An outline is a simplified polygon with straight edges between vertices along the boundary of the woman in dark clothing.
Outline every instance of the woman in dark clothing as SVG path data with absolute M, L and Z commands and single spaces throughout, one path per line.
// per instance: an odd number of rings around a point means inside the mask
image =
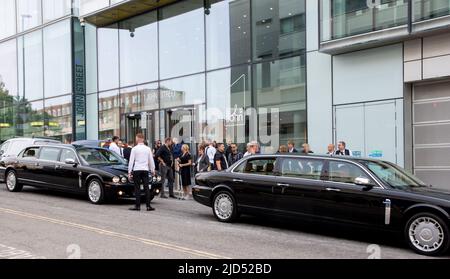
M 189 196 L 189 188 L 191 184 L 191 175 L 192 157 L 189 151 L 189 146 L 185 144 L 181 147 L 182 152 L 181 156 L 177 159 L 182 184 L 184 193 L 182 199 L 182 200 L 186 200 Z

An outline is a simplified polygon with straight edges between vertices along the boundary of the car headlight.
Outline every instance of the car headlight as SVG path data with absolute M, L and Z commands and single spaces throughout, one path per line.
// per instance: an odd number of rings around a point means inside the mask
M 128 181 L 126 177 L 124 175 L 121 179 L 121 183 L 126 184 Z
M 113 177 L 112 180 L 113 183 L 119 183 L 120 182 L 120 178 L 118 177 Z

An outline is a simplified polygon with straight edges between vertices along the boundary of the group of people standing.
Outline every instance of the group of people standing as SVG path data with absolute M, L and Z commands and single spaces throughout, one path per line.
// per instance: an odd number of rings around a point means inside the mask
M 149 173 L 155 175 L 156 171 L 159 171 L 163 185 L 167 179 L 168 196 L 163 186 L 160 195 L 161 198 L 177 198 L 174 193 L 174 183 L 177 172 L 180 179 L 180 183 L 183 189 L 183 193 L 180 199 L 185 200 L 189 198 L 190 194 L 190 188 L 192 181 L 192 170 L 196 173 L 208 172 L 213 170 L 220 171 L 226 170 L 232 165 L 245 157 L 261 153 L 261 147 L 257 141 L 252 141 L 247 144 L 245 153 L 241 152 L 237 143 L 228 142 L 227 145 L 213 141 L 204 142 L 198 145 L 197 155 L 195 159 L 190 152 L 190 146 L 182 142 L 178 143 L 178 139 L 166 138 L 163 143 L 159 140 L 156 141 L 151 149 L 145 139 L 143 134 L 137 134 L 135 140 L 136 145 L 133 148 L 131 144 L 124 144 L 118 136 L 113 137 L 109 147 L 110 150 L 128 160 L 129 164 L 128 174 L 130 181 L 134 181 L 135 186 L 136 202 L 135 206 L 129 210 L 140 211 L 140 197 L 141 185 L 144 185 L 146 199 L 147 211 L 154 211 L 150 204 Z M 277 153 L 294 153 L 309 154 L 313 153 L 308 143 L 303 143 L 301 151 L 296 150 L 294 141 L 289 140 L 286 145 L 281 145 Z M 337 150 L 333 144 L 328 145 L 327 154 L 331 156 L 352 156 L 352 152 L 346 148 L 346 143 L 340 140 Z

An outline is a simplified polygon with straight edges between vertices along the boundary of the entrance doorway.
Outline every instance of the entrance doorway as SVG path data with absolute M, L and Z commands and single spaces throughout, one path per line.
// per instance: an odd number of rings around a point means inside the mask
M 137 134 L 140 133 L 144 134 L 145 138 L 148 142 L 151 147 L 153 143 L 156 140 L 158 128 L 157 122 L 158 116 L 157 112 L 153 111 L 148 112 L 134 113 L 125 115 L 125 133 L 124 137 L 127 142 L 134 142 Z
M 189 145 L 192 155 L 196 155 L 195 134 L 196 136 L 196 112 L 194 107 L 183 107 L 179 108 L 166 109 L 165 113 L 166 117 L 166 121 L 167 135 L 178 140 L 178 143 L 184 142 L 182 143 Z

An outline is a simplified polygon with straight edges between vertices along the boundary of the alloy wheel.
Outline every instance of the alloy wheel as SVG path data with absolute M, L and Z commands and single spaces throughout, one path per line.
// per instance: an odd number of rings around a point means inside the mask
M 14 191 L 16 187 L 17 183 L 17 179 L 16 175 L 14 171 L 11 171 L 7 174 L 6 185 L 9 191 Z
M 98 181 L 94 180 L 89 183 L 88 192 L 88 194 L 90 201 L 94 203 L 98 203 L 101 199 L 102 193 L 102 187 Z
M 422 216 L 415 219 L 410 225 L 408 229 L 409 235 L 409 239 L 413 246 L 417 249 L 422 252 L 428 253 L 432 253 L 440 249 L 444 242 L 444 230 L 441 224 L 435 219 L 431 217 L 426 216 Z
M 220 194 L 215 198 L 214 209 L 217 217 L 222 220 L 227 220 L 231 217 L 233 213 L 234 207 L 233 201 L 230 195 L 226 193 L 221 193 L 223 194 Z

